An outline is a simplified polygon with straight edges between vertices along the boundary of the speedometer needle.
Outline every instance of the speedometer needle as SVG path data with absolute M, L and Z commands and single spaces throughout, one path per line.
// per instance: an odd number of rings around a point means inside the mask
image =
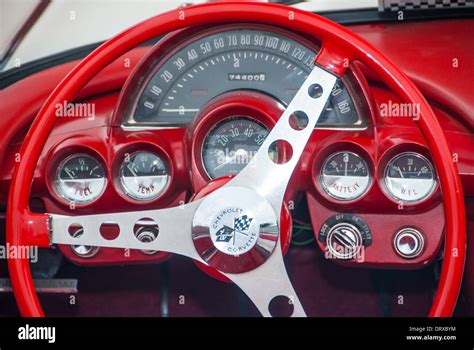
M 214 170 L 218 170 L 226 165 L 227 165 L 232 162 L 235 158 L 235 156 L 233 156 L 229 158 L 226 158 L 226 160 L 220 164 L 215 167 Z

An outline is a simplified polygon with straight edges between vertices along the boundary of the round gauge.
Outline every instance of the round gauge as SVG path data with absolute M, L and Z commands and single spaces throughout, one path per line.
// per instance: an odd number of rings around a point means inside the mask
M 80 205 L 88 204 L 99 198 L 105 189 L 107 181 L 104 169 L 97 159 L 85 154 L 74 154 L 64 159 L 60 164 L 56 173 L 55 186 L 56 191 L 61 197 L 69 202 L 73 202 Z
M 213 179 L 223 176 L 230 175 L 236 175 L 249 163 L 260 147 L 269 133 L 267 128 L 255 120 L 244 117 L 236 117 L 225 120 L 218 124 L 209 132 L 204 141 L 202 149 L 202 159 L 204 167 L 209 177 Z
M 406 152 L 396 156 L 387 164 L 384 176 L 384 180 L 386 188 L 391 195 L 398 200 L 406 202 L 418 202 L 425 199 L 433 193 L 437 183 L 432 165 L 428 159 L 420 154 L 412 152 Z
M 321 185 L 328 195 L 338 200 L 347 201 L 356 199 L 360 197 L 366 192 L 369 187 L 371 180 L 367 163 L 357 154 L 350 152 L 337 152 L 328 157 L 325 162 L 321 174 Z
M 126 194 L 133 199 L 140 201 L 149 201 L 155 199 L 163 193 L 169 184 L 170 176 L 167 168 L 163 160 L 157 155 L 148 151 L 138 151 L 126 156 L 120 168 L 120 180 L 123 188 Z

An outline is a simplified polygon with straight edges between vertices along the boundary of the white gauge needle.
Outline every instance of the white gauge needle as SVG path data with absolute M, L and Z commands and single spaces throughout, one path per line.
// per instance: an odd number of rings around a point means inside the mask
M 137 177 L 137 174 L 131 167 L 129 162 L 129 166 L 128 164 L 127 167 L 134 177 Z
M 74 176 L 72 172 L 67 168 L 64 169 L 65 171 L 71 179 L 74 179 Z
M 404 178 L 403 172 L 401 171 L 400 167 L 397 167 L 399 172 L 401 176 L 401 178 Z

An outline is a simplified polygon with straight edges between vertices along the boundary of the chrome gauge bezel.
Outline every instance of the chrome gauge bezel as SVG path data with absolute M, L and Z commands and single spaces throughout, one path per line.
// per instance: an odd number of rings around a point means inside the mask
M 429 199 L 434 193 L 438 185 L 438 181 L 437 174 L 431 161 L 427 157 L 417 152 L 410 151 L 397 154 L 390 159 L 385 166 L 383 174 L 383 188 L 385 193 L 392 199 L 398 202 L 406 203 L 411 205 L 415 204 L 419 204 Z M 421 197 L 413 200 L 403 199 L 397 196 L 390 188 L 388 181 L 388 173 L 390 169 L 392 164 L 396 161 L 405 156 L 415 157 L 424 161 L 429 168 L 432 174 L 433 174 L 432 181 L 429 191 Z
M 66 204 L 70 205 L 72 204 L 80 206 L 85 206 L 95 202 L 102 196 L 106 189 L 108 184 L 107 172 L 101 161 L 95 157 L 87 153 L 74 153 L 64 158 L 59 164 L 56 169 L 54 179 L 53 188 L 57 196 Z M 64 191 L 60 185 L 61 183 L 60 175 L 66 163 L 73 159 L 80 157 L 84 157 L 89 159 L 95 162 L 101 169 L 104 175 L 103 179 L 104 182 L 100 191 L 95 197 L 89 200 L 79 200 L 71 198 Z
M 142 150 L 138 150 L 128 154 L 128 158 L 131 159 L 138 154 L 143 153 L 147 153 L 152 155 L 160 159 L 163 164 L 166 171 L 166 182 L 164 186 L 151 197 L 145 198 L 135 195 L 134 191 L 130 189 L 124 180 L 123 172 L 126 166 L 130 162 L 125 159 L 121 161 L 118 171 L 118 177 L 121 190 L 127 199 L 141 203 L 149 203 L 158 200 L 167 191 L 170 186 L 171 180 L 171 174 L 169 165 L 165 157 L 158 153 L 154 151 L 144 149 Z
M 373 178 L 371 170 L 367 162 L 364 157 L 357 153 L 352 151 L 338 151 L 330 154 L 326 157 L 323 163 L 319 173 L 319 184 L 324 191 L 330 198 L 340 202 L 350 202 L 358 200 L 365 196 L 371 187 L 373 183 Z M 329 161 L 334 157 L 341 154 L 349 154 L 356 157 L 362 161 L 364 165 L 367 170 L 368 175 L 367 176 L 368 180 L 367 184 L 364 189 L 361 193 L 354 197 L 348 198 L 341 197 L 334 194 L 329 190 L 328 185 L 325 181 L 325 176 L 324 171 Z
M 200 162 L 205 174 L 209 180 L 214 180 L 219 177 L 212 177 L 208 169 L 207 170 L 204 154 L 204 148 L 207 142 L 212 135 L 218 128 L 227 123 L 233 120 L 236 121 L 240 120 L 244 120 L 255 124 L 261 127 L 267 131 L 267 133 L 270 133 L 270 128 L 263 122 L 255 118 L 244 115 L 235 115 L 237 116 L 232 116 L 221 120 L 217 123 L 212 126 L 207 132 L 203 138 L 200 148 Z M 225 176 L 230 176 L 228 175 L 222 175 Z

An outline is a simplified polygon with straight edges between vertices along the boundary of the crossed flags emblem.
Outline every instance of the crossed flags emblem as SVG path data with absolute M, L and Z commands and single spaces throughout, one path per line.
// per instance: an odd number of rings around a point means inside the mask
M 243 231 L 247 231 L 249 228 L 253 219 L 248 217 L 247 215 L 243 215 L 234 219 L 233 228 L 225 225 L 216 233 L 216 241 L 221 242 L 229 242 L 235 235 L 237 233 L 247 236 L 247 234 Z

